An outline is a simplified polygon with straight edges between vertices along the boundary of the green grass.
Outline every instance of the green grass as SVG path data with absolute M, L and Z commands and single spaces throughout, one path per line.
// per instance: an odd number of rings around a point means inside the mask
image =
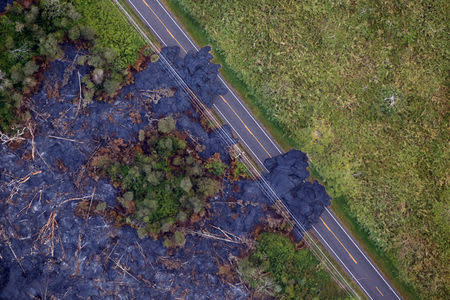
M 135 11 L 135 10 L 130 8 L 129 4 L 124 0 L 118 0 L 119 3 L 131 17 L 133 20 L 145 34 L 147 38 L 149 38 L 152 43 L 159 49 L 161 48 L 160 42 L 159 42 L 150 30 L 139 17 Z
M 333 207 L 366 245 L 367 249 L 399 289 L 405 297 L 415 298 L 415 289 L 423 298 L 440 298 L 448 294 L 449 233 L 448 192 L 448 124 L 447 87 L 448 62 L 445 58 L 448 41 L 445 35 L 448 21 L 448 2 L 442 1 L 426 4 L 419 1 L 402 3 L 362 1 L 355 4 L 340 2 L 275 3 L 271 1 L 229 1 L 225 3 L 212 1 L 168 0 L 169 6 L 200 44 L 211 44 L 218 62 L 222 64 L 225 77 L 235 86 L 266 126 L 285 149 L 295 147 L 307 152 L 316 176 L 321 178 L 328 191 L 335 199 Z
M 71 0 L 73 4 L 82 16 L 82 23 L 94 29 L 96 34 L 96 45 L 101 48 L 109 48 L 114 49 L 117 54 L 116 64 L 118 69 L 126 69 L 129 65 L 133 65 L 137 60 L 140 49 L 146 44 L 138 33 L 130 27 L 126 19 L 112 1 L 108 0 Z
M 292 242 L 286 237 L 280 234 L 268 233 L 262 233 L 257 240 L 258 244 L 254 252 L 240 260 L 238 266 L 238 270 L 248 284 L 260 295 L 268 295 L 285 299 L 347 299 L 347 295 L 345 291 L 340 288 L 327 271 L 323 269 L 315 256 L 307 249 L 297 250 Z

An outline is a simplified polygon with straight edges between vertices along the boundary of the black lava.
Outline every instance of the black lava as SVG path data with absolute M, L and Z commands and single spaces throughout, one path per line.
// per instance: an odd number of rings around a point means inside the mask
M 70 74 L 68 83 L 63 86 L 63 75 L 77 54 L 77 50 L 70 46 L 65 46 L 65 59 L 51 63 L 44 76 L 42 87 L 32 100 L 31 109 L 36 125 L 34 140 L 28 139 L 17 149 L 12 150 L 5 144 L 0 144 L 0 299 L 22 299 L 52 297 L 71 299 L 87 298 L 94 299 L 170 299 L 183 297 L 187 299 L 243 299 L 249 296 L 246 288 L 235 282 L 227 282 L 217 274 L 221 265 L 228 265 L 246 249 L 244 245 L 192 234 L 187 234 L 185 247 L 168 252 L 162 245 L 162 241 L 149 238 L 139 239 L 135 230 L 129 227 L 114 227 L 98 215 L 92 215 L 87 221 L 74 215 L 74 208 L 81 199 L 91 199 L 106 202 L 110 208 L 116 205 L 117 190 L 106 180 L 95 181 L 88 176 L 86 166 L 97 149 L 108 144 L 113 139 L 122 139 L 128 143 L 136 142 L 139 130 L 151 125 L 156 118 L 168 115 L 174 116 L 178 130 L 186 131 L 205 148 L 200 154 L 206 158 L 218 151 L 224 160 L 229 161 L 228 150 L 218 130 L 206 133 L 200 125 L 197 113 L 193 110 L 188 96 L 168 72 L 160 60 L 136 75 L 134 84 L 123 87 L 113 103 L 95 102 L 80 109 L 76 101 L 79 97 L 78 72 L 85 77 L 87 68 L 77 66 Z M 226 238 L 221 230 L 226 231 L 238 237 L 244 237 L 271 212 L 264 208 L 271 203 L 264 195 L 255 181 L 242 181 L 232 184 L 224 180 L 222 193 L 210 200 L 205 218 L 190 228 L 193 232 L 206 232 L 217 237 Z M 306 157 L 297 151 L 265 162 L 271 173 L 266 175 L 294 211 L 311 223 L 325 202 L 326 194 L 319 185 L 306 183 Z M 208 103 L 222 90 L 217 81 L 217 66 L 211 64 L 208 49 L 188 54 L 184 60 L 176 56 L 176 48 L 162 49 L 197 93 Z M 156 103 L 145 96 L 153 91 L 164 88 L 177 90 L 172 97 L 163 97 Z M 59 83 L 58 93 L 50 93 Z M 34 146 L 34 161 L 30 155 Z M 313 219 L 305 215 L 312 211 Z M 308 200 L 293 201 L 297 197 Z
M 265 167 L 270 171 L 264 176 L 274 189 L 295 217 L 307 230 L 311 228 L 313 224 L 317 223 L 326 206 L 331 205 L 330 196 L 326 193 L 325 188 L 316 181 L 312 183 L 306 181 L 310 174 L 306 168 L 308 167 L 308 159 L 305 153 L 298 150 L 292 150 L 282 155 L 267 159 L 264 163 Z
M 7 4 L 11 4 L 15 1 L 13 0 L 0 0 L 0 13 L 2 13 L 4 11 Z

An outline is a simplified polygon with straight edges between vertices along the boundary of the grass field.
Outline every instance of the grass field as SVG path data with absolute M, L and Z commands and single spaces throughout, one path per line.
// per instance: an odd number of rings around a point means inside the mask
M 73 4 L 82 16 L 82 23 L 87 26 L 93 28 L 96 34 L 96 45 L 101 48 L 113 48 L 117 54 L 116 66 L 119 70 L 126 69 L 129 65 L 133 65 L 136 61 L 138 57 L 139 51 L 145 44 L 144 40 L 140 37 L 138 33 L 130 27 L 126 19 L 111 0 L 71 0 Z
M 411 2 L 371 1 L 351 2 L 345 1 L 325 2 L 309 1 L 299 3 L 292 1 L 215 1 L 169 0 L 169 4 L 184 16 L 183 21 L 196 33 L 196 37 L 211 44 L 236 82 L 240 83 L 245 96 L 270 126 L 281 130 L 270 132 L 287 145 L 306 151 L 312 163 L 313 174 L 321 179 L 328 191 L 337 201 L 333 204 L 341 215 L 347 214 L 347 221 L 382 261 L 385 271 L 393 278 L 404 293 L 414 297 L 415 291 L 423 298 L 444 298 L 448 293 L 450 251 L 448 246 L 450 234 L 449 221 L 448 152 L 448 42 L 447 29 L 449 5 L 446 1 L 425 2 L 415 1 Z

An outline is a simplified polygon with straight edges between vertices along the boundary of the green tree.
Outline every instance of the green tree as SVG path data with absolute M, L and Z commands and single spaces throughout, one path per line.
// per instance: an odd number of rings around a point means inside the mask
M 48 36 L 40 39 L 39 42 L 40 42 L 39 49 L 39 54 L 46 56 L 48 59 L 52 60 L 62 56 L 62 51 L 58 45 L 58 41 L 54 34 L 49 34 Z
M 174 234 L 173 238 L 175 246 L 182 247 L 185 245 L 186 239 L 184 233 L 180 231 L 176 231 Z
M 94 29 L 91 28 L 87 26 L 81 26 L 80 29 L 80 35 L 81 39 L 85 40 L 86 41 L 93 41 L 95 38 L 96 37 Z
M 187 193 L 191 190 L 192 186 L 192 185 L 191 181 L 189 177 L 185 177 L 180 181 L 180 185 L 181 189 L 182 189 Z
M 69 40 L 70 38 L 73 42 L 74 41 L 78 40 L 81 36 L 81 32 L 79 26 L 73 26 L 73 27 L 69 29 L 68 34 Z
M 36 72 L 39 68 L 39 66 L 32 60 L 30 60 L 24 65 L 23 70 L 24 74 L 27 76 L 31 75 Z
M 158 130 L 163 133 L 169 133 L 175 129 L 175 121 L 172 116 L 168 116 L 168 117 L 161 119 L 158 120 Z
M 24 79 L 25 79 L 25 76 L 22 65 L 19 63 L 17 64 L 15 64 L 10 70 L 10 77 L 13 84 L 22 84 Z
M 198 192 L 207 198 L 212 196 L 213 195 L 218 191 L 219 187 L 219 186 L 218 182 L 210 178 L 205 177 L 198 179 L 197 186 Z
M 109 79 L 105 80 L 103 87 L 104 87 L 106 93 L 111 96 L 114 95 L 119 88 L 121 84 L 121 80 L 119 80 L 115 78 L 107 78 Z

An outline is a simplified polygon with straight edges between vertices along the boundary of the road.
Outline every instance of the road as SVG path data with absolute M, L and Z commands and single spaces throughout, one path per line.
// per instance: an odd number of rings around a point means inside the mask
M 369 299 L 402 299 L 381 273 L 365 252 L 361 248 L 332 211 L 327 207 L 318 223 L 313 227 L 312 232 L 323 246 L 340 265 L 343 269 L 355 282 Z M 228 92 L 224 95 L 217 98 L 212 106 L 224 122 L 230 125 L 242 144 L 256 161 L 264 168 L 263 161 L 267 158 L 281 154 L 282 150 L 258 121 L 252 115 L 241 99 L 225 81 L 222 76 L 218 76 Z M 179 46 L 182 52 L 195 51 L 199 49 L 187 33 L 159 0 L 126 0 L 130 6 L 153 33 L 163 46 Z

